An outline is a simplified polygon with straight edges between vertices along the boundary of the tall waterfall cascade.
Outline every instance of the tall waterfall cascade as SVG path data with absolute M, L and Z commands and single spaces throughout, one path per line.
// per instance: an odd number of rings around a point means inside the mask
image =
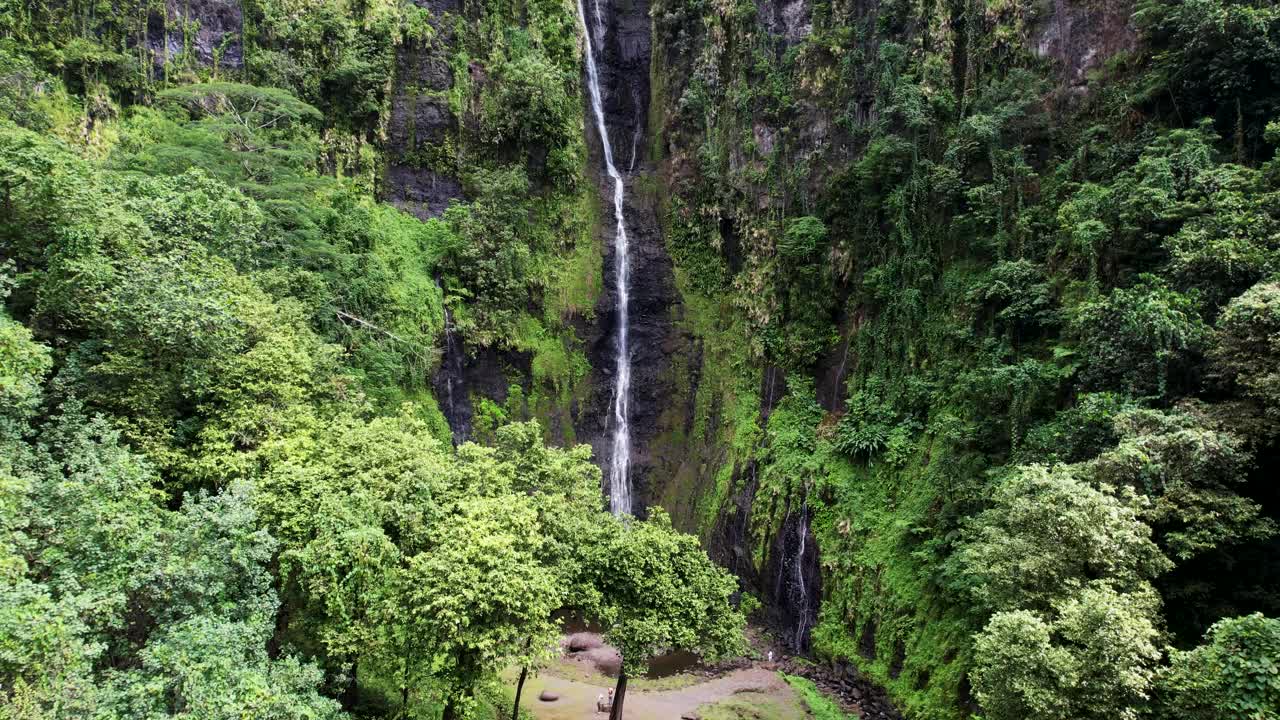
M 629 316 L 630 269 L 629 246 L 624 211 L 625 181 L 615 164 L 606 121 L 598 68 L 591 29 L 586 20 L 583 0 L 577 0 L 577 11 L 583 28 L 589 95 L 597 129 L 601 142 L 606 172 L 613 183 L 613 200 L 615 224 L 615 264 L 617 293 L 614 384 L 611 402 L 612 438 L 608 474 L 610 510 L 616 515 L 630 515 L 632 510 L 630 468 L 631 454 L 630 404 L 631 386 L 631 360 L 628 336 Z M 597 29 L 603 37 L 603 21 L 596 1 Z

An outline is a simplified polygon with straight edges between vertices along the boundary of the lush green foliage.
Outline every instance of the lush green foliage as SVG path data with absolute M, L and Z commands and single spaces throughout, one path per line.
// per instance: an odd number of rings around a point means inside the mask
M 577 18 L 569 3 L 483 1 L 440 15 L 403 0 L 246 0 L 238 30 L 213 44 L 201 24 L 166 5 L 0 1 L 0 593 L 0 685 L 6 717 L 334 717 L 343 712 L 449 718 L 486 712 L 485 686 L 503 666 L 536 667 L 548 658 L 560 609 L 602 620 L 632 673 L 657 651 L 682 646 L 714 657 L 737 650 L 740 616 L 727 608 L 737 585 L 661 512 L 629 525 L 605 516 L 588 451 L 544 447 L 544 432 L 571 444 L 589 370 L 582 336 L 602 281 L 583 131 Z M 1276 633 L 1278 409 L 1280 405 L 1280 9 L 1270 2 L 1140 0 L 1136 5 L 1014 2 L 800 2 L 798 19 L 767 2 L 655 2 L 651 152 L 669 183 L 658 192 L 691 349 L 672 358 L 682 427 L 653 442 L 653 456 L 681 458 L 653 490 L 679 523 L 732 550 L 746 577 L 783 564 L 769 556 L 789 518 L 811 517 L 824 578 L 815 652 L 859 664 L 915 718 L 1276 717 Z M 448 310 L 462 344 L 520 358 L 506 401 L 472 397 L 477 444 L 455 449 L 428 385 Z M 458 180 L 465 198 L 425 223 L 378 202 L 388 160 Z M 447 73 L 447 88 L 408 86 L 406 72 Z M 446 117 L 437 127 L 417 127 L 421 100 Z
M 1191 651 L 1174 651 L 1168 668 L 1162 671 L 1160 683 L 1162 705 L 1170 716 L 1189 718 L 1205 718 L 1229 716 L 1272 720 L 1280 715 L 1280 683 L 1277 679 L 1277 659 L 1280 655 L 1280 622 L 1255 614 L 1243 617 L 1226 619 L 1214 624 L 1206 634 L 1205 643 Z
M 1278 615 L 1275 471 L 1275 273 L 1280 270 L 1276 162 L 1280 20 L 1272 3 L 1144 0 L 1134 6 L 1014 3 L 806 3 L 797 20 L 772 3 L 654 3 L 658 154 L 672 169 L 664 222 L 683 292 L 734 316 L 692 325 L 706 346 L 745 342 L 745 358 L 710 355 L 699 369 L 719 379 L 721 437 L 748 441 L 718 455 L 693 482 L 721 518 L 705 535 L 731 532 L 745 503 L 756 570 L 779 566 L 776 540 L 788 511 L 811 507 L 822 567 L 823 604 L 812 641 L 818 654 L 852 662 L 885 684 L 911 717 L 1181 717 L 1184 711 L 1158 701 L 1171 666 L 1209 683 L 1207 666 L 1177 659 L 1216 622 L 1255 612 Z M 741 387 L 762 388 L 762 413 L 737 411 Z M 1063 23 L 1088 21 L 1089 32 L 1062 34 Z M 785 372 L 786 398 L 767 393 Z
M 0 442 L 0 717 L 197 718 L 477 717 L 489 711 L 498 672 L 513 665 L 536 668 L 556 652 L 561 619 L 567 612 L 604 622 L 638 664 L 663 649 L 685 648 L 716 656 L 740 647 L 742 618 L 728 602 L 737 585 L 696 543 L 659 519 L 626 524 L 603 511 L 599 473 L 587 447 L 547 448 L 538 422 L 508 424 L 534 413 L 568 418 L 568 399 L 588 370 L 570 322 L 593 307 L 599 271 L 583 171 L 576 16 L 560 2 L 513 8 L 495 2 L 482 19 L 461 22 L 450 60 L 460 71 L 451 96 L 461 123 L 425 154 L 464 181 L 469 201 L 454 203 L 443 218 L 423 221 L 377 201 L 397 54 L 429 44 L 454 21 L 403 2 L 237 2 L 244 26 L 211 49 L 198 21 L 176 17 L 172 7 L 4 3 L 0 32 Z M 438 365 L 447 304 L 466 344 L 531 354 L 530 398 L 517 391 L 482 433 L 489 444 L 455 447 L 428 384 Z M 492 74 L 485 84 L 467 83 L 469 57 Z

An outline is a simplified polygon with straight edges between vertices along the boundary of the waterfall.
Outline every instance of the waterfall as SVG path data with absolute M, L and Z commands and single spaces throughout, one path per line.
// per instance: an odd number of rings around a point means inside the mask
M 466 441 L 470 432 L 471 411 L 467 388 L 465 382 L 466 362 L 462 347 L 455 332 L 456 328 L 451 311 L 446 304 L 443 309 L 445 345 L 440 367 L 432 381 L 438 397 L 442 400 L 441 410 L 451 428 L 452 440 L 455 447 Z M 435 278 L 435 285 L 441 289 L 442 298 L 444 293 L 440 278 Z
M 631 448 L 629 416 L 631 365 L 628 337 L 629 313 L 629 247 L 624 212 L 625 189 L 623 177 L 615 166 L 611 144 L 605 118 L 597 64 L 584 8 L 584 0 L 577 0 L 577 11 L 583 28 L 589 95 L 598 133 L 601 141 L 606 172 L 613 183 L 613 201 L 615 224 L 615 261 L 617 296 L 616 366 L 611 406 L 613 437 L 608 477 L 610 508 L 615 515 L 630 514 L 632 505 L 629 473 Z M 597 27 L 603 28 L 599 6 L 596 0 Z
M 445 324 L 445 344 L 444 363 L 446 390 L 446 411 L 449 418 L 454 419 L 458 416 L 454 393 L 455 380 L 461 376 L 461 369 L 462 357 L 453 330 L 453 318 L 447 306 L 444 310 Z M 461 427 L 451 428 L 453 440 L 455 446 L 465 441 L 464 433 Z
M 797 651 L 803 649 L 804 635 L 808 625 L 809 600 L 804 575 L 804 560 L 808 531 L 807 500 L 802 505 L 797 527 L 798 541 L 798 549 L 794 564 L 795 570 L 799 612 L 794 644 Z

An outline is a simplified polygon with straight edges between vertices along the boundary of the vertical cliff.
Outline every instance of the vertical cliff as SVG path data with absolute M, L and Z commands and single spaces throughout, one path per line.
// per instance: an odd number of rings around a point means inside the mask
M 382 128 L 385 163 L 380 192 L 389 202 L 437 226 L 458 240 L 437 249 L 436 280 L 445 297 L 448 332 L 438 340 L 442 359 L 432 378 L 432 388 L 456 440 L 490 441 L 500 423 L 537 417 L 553 442 L 573 443 L 595 405 L 588 376 L 598 325 L 596 308 L 602 285 L 604 243 L 595 234 L 597 199 L 588 179 L 577 20 L 561 2 L 532 4 L 423 2 L 424 22 L 405 35 L 397 48 Z
M 654 166 L 647 155 L 650 84 L 650 26 L 647 2 L 620 4 L 587 2 L 583 8 L 596 52 L 604 115 L 614 163 L 624 182 L 623 216 L 629 241 L 630 291 L 629 341 L 632 376 L 630 386 L 631 463 L 630 476 L 637 515 L 653 500 L 650 490 L 656 473 L 650 447 L 658 428 L 658 419 L 672 396 L 669 368 L 674 320 L 682 311 L 673 281 L 672 268 L 657 221 L 657 198 Z M 615 228 L 607 221 L 598 226 L 604 249 L 604 288 L 596 302 L 595 313 L 597 320 L 588 337 L 593 392 L 578 423 L 580 438 L 592 443 L 597 458 L 607 463 L 611 457 L 610 437 L 615 420 L 611 412 L 615 383 L 619 304 Z M 603 203 L 608 204 L 613 192 L 612 181 L 605 175 L 601 141 L 593 123 L 587 123 L 593 170 Z
M 1106 73 L 1107 63 L 1135 49 L 1128 5 L 939 2 L 658 2 L 651 7 L 654 30 L 649 154 L 658 169 L 661 220 L 683 304 L 669 348 L 672 396 L 658 419 L 652 496 L 742 577 L 782 639 L 827 659 L 849 661 L 887 686 L 913 717 L 953 717 L 974 707 L 967 673 L 977 618 L 944 584 L 945 545 L 974 501 L 956 486 L 973 483 L 1007 457 L 1008 438 L 980 447 L 959 439 L 972 413 L 963 398 L 939 395 L 943 366 L 972 363 L 973 350 L 954 339 L 967 322 L 957 290 L 964 273 L 992 256 L 973 236 L 988 233 L 1011 244 L 1000 222 L 974 227 L 981 204 L 1032 203 L 1033 188 L 1016 173 L 1049 172 L 1057 124 L 1098 110 L 1090 86 Z M 996 195 L 955 197 L 965 184 Z

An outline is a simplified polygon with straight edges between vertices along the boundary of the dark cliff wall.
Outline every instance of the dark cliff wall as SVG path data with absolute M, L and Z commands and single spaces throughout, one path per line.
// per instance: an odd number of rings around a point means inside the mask
M 616 166 L 625 179 L 625 215 L 630 248 L 630 341 L 632 364 L 631 422 L 632 428 L 632 485 L 638 514 L 654 500 L 650 488 L 658 474 L 650 449 L 662 415 L 674 396 L 668 370 L 675 340 L 673 321 L 682 311 L 656 214 L 654 167 L 647 155 L 650 84 L 650 35 L 649 4 L 643 0 L 625 3 L 597 3 L 587 0 L 584 8 L 588 27 L 596 44 L 605 119 Z M 604 250 L 603 267 L 604 286 L 595 304 L 596 323 L 587 331 L 593 390 L 577 423 L 579 439 L 590 443 L 599 462 L 609 462 L 617 328 L 617 287 L 611 182 L 605 173 L 601 144 L 588 108 L 585 123 L 590 149 L 590 171 L 596 181 L 602 208 L 598 230 Z
M 147 17 L 146 45 L 157 65 L 163 65 L 184 54 L 189 55 L 198 63 L 234 69 L 243 66 L 243 13 L 240 0 L 167 0 L 159 7 L 151 7 Z
M 562 3 L 533 3 L 518 7 L 504 3 L 434 0 L 419 4 L 426 12 L 426 26 L 406 35 L 399 44 L 381 129 L 385 160 L 380 193 L 390 203 L 425 220 L 442 225 L 459 239 L 438 258 L 437 281 L 445 296 L 449 331 L 440 338 L 441 362 L 431 378 L 434 392 L 457 440 L 490 440 L 495 427 L 504 422 L 538 417 L 552 442 L 573 444 L 589 403 L 590 338 L 599 322 L 596 307 L 604 261 L 593 229 L 597 202 L 588 181 L 576 17 Z
M 425 5 L 430 11 L 430 37 L 409 39 L 399 47 L 386 126 L 387 167 L 383 193 L 389 202 L 423 219 L 440 216 L 451 201 L 462 198 L 461 185 L 448 158 L 437 150 L 456 135 L 458 119 L 450 105 L 450 93 L 454 88 L 454 69 L 450 64 L 453 50 L 458 7 L 452 0 L 436 0 Z

